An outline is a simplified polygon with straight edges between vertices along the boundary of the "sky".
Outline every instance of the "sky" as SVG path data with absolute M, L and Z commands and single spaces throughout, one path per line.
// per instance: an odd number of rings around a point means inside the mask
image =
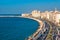
M 42 12 L 47 10 L 50 11 L 55 10 L 56 7 L 59 11 L 60 9 L 60 0 L 0 0 L 0 14 L 18 14 L 27 13 L 31 13 L 31 11 L 36 10 L 42 11 Z

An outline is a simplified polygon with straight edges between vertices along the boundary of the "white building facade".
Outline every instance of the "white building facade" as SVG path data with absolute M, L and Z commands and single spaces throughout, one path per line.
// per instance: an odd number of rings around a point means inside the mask
M 40 17 L 40 11 L 35 10 L 33 11 L 32 12 L 32 16 L 37 18 Z

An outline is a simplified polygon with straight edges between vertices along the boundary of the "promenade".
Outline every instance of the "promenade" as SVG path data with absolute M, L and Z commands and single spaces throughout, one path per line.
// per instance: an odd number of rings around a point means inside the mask
M 44 25 L 42 21 L 38 19 L 29 17 L 25 17 L 23 18 L 27 18 L 31 19 L 36 20 L 39 24 L 38 28 L 35 33 L 34 32 L 32 36 L 29 36 L 28 40 L 35 40 L 39 37 L 38 33 L 39 35 L 41 30 L 42 30 L 43 26 Z

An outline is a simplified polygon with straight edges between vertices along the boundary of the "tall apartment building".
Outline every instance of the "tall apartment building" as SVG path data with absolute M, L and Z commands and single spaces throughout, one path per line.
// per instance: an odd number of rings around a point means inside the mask
M 38 18 L 40 17 L 40 11 L 35 10 L 33 11 L 32 12 L 32 16 Z

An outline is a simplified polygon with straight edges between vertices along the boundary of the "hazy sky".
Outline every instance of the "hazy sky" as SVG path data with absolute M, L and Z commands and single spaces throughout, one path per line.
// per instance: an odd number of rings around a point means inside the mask
M 56 7 L 59 11 L 60 9 L 60 0 L 0 0 L 0 14 L 18 14 L 25 13 L 29 13 L 33 10 L 38 10 L 42 11 L 49 10 L 54 10 Z

